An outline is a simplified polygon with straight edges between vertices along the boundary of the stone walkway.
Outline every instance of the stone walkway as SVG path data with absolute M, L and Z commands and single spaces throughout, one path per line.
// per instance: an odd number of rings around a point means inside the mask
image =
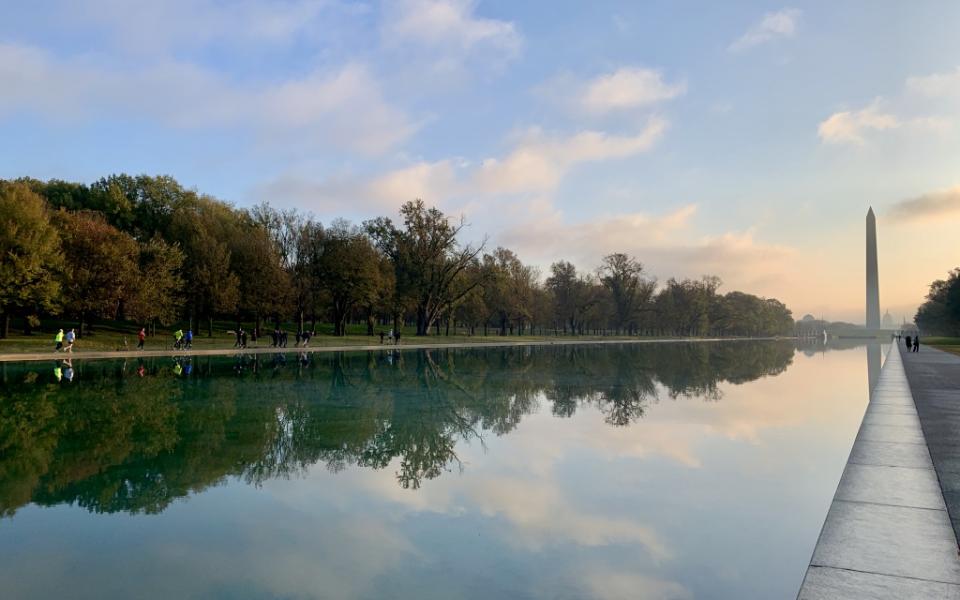
M 56 353 L 52 351 L 40 353 L 16 353 L 0 354 L 0 362 L 39 361 L 70 358 L 75 359 L 105 359 L 141 358 L 171 356 L 227 356 L 256 354 L 349 352 L 457 348 L 473 348 L 541 346 L 641 344 L 687 342 L 749 341 L 770 340 L 777 338 L 673 338 L 671 339 L 643 339 L 579 340 L 575 339 L 491 342 L 434 343 L 426 342 L 414 343 L 357 345 L 272 348 L 268 346 L 239 350 L 235 348 L 181 350 L 78 351 L 71 353 Z
M 904 366 L 919 416 L 920 421 L 939 481 L 949 515 L 955 532 L 960 540 L 960 356 L 927 347 L 922 345 L 917 353 L 905 353 Z
M 908 382 L 899 348 L 893 346 L 887 356 L 826 519 L 798 596 L 798 600 L 855 600 L 960 599 L 960 559 L 954 534 Z

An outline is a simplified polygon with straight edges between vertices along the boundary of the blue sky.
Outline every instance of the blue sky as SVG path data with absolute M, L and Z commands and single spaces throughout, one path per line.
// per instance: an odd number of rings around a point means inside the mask
M 863 216 L 872 203 L 880 218 L 881 304 L 898 318 L 911 315 L 930 281 L 960 263 L 953 234 L 960 223 L 960 35 L 960 4 L 953 2 L 534 2 L 423 0 L 347 3 L 332 0 L 240 1 L 42 0 L 4 6 L 0 25 L 0 175 L 89 181 L 113 172 L 171 174 L 186 185 L 244 206 L 263 200 L 312 212 L 323 220 L 393 214 L 400 203 L 417 196 L 469 221 L 469 238 L 511 246 L 524 260 L 544 267 L 562 257 L 588 269 L 613 250 L 633 253 L 659 278 L 717 273 L 726 286 L 784 299 L 796 312 L 862 321 L 863 287 Z

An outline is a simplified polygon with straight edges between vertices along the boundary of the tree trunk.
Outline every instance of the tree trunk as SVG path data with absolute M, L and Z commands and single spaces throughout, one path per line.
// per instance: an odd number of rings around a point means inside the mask
M 213 319 L 211 315 L 209 318 L 208 316 L 208 337 L 213 337 Z
M 426 306 L 421 305 L 416 308 L 416 316 L 417 320 L 416 325 L 416 336 L 426 336 L 429 332 L 429 325 Z
M 10 315 L 8 311 L 4 310 L 2 313 L 2 324 L 0 324 L 0 338 L 6 338 L 9 336 L 10 320 Z

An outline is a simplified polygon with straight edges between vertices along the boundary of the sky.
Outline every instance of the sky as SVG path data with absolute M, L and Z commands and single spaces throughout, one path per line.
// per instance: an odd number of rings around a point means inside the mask
M 552 262 L 565 258 L 588 272 L 612 251 L 632 254 L 658 279 L 716 274 L 727 292 L 736 289 L 783 300 L 796 314 L 864 322 L 864 218 L 871 205 L 878 215 L 881 310 L 909 321 L 932 281 L 960 264 L 960 41 L 960 3 L 952 1 L 777 2 L 416 0 L 345 2 L 334 0 L 34 0 L 0 5 L 0 179 L 27 176 L 89 182 L 116 172 L 172 175 L 184 185 L 244 207 L 261 202 L 310 212 L 323 221 L 395 215 L 401 203 L 417 198 L 467 222 L 463 241 L 507 246 L 546 274 Z

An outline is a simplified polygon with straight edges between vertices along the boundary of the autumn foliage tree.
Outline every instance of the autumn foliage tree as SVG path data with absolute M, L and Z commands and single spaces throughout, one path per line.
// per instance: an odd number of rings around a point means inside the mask
M 62 281 L 62 295 L 66 312 L 79 320 L 78 335 L 83 336 L 84 326 L 91 317 L 114 319 L 120 317 L 124 301 L 133 297 L 136 291 L 139 250 L 137 243 L 132 237 L 109 225 L 101 215 L 87 211 L 77 212 L 57 211 L 55 218 L 60 234 L 65 263 Z
M 0 337 L 8 337 L 11 312 L 17 312 L 32 315 L 41 310 L 51 311 L 58 307 L 59 296 L 59 282 L 57 278 L 61 267 L 60 242 L 57 230 L 50 222 L 49 213 L 43 199 L 24 184 L 0 182 L 0 291 Z

